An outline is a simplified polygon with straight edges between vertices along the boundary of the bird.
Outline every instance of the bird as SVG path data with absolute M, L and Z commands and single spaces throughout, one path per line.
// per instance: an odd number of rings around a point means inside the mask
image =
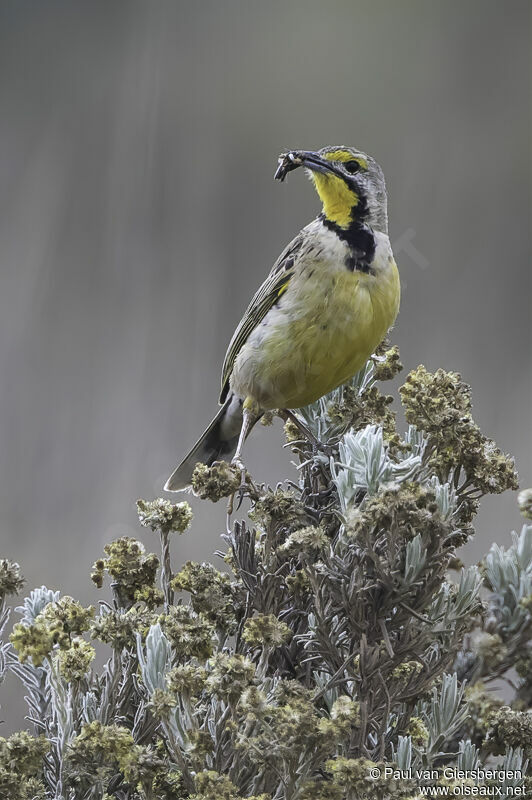
M 384 338 L 396 320 L 400 302 L 400 280 L 388 234 L 387 195 L 383 171 L 374 158 L 353 147 L 327 146 L 315 151 L 293 150 L 280 154 L 275 178 L 283 182 L 289 172 L 303 167 L 313 184 L 322 204 L 322 210 L 285 248 L 249 304 L 230 341 L 222 368 L 220 409 L 208 427 L 166 482 L 165 491 L 179 491 L 191 486 L 193 472 L 198 462 L 210 466 L 216 461 L 232 456 L 232 464 L 243 469 L 242 454 L 243 444 L 255 424 L 266 411 L 283 410 L 293 419 L 294 411 L 311 403 L 348 381 L 359 371 Z

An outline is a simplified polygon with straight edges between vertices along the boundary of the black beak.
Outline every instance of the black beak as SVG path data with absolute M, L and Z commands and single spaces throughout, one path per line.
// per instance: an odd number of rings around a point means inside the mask
M 344 177 L 338 168 L 333 164 L 316 153 L 311 151 L 301 151 L 297 150 L 281 154 L 279 158 L 279 164 L 276 172 L 274 178 L 283 182 L 288 173 L 302 166 L 316 172 L 326 174 L 330 173 L 338 175 L 340 177 Z

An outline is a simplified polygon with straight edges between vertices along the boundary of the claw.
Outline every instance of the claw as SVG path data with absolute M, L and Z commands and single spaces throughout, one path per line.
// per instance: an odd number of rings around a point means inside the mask
M 238 498 L 237 507 L 237 511 L 239 510 L 242 504 L 247 491 L 247 471 L 244 464 L 240 459 L 236 459 L 232 465 L 240 470 L 240 485 L 236 492 Z
M 238 488 L 229 498 L 227 513 L 228 518 L 232 515 L 234 508 L 234 501 L 236 495 L 237 501 L 236 511 L 239 510 L 248 491 L 248 477 L 245 465 L 241 459 L 237 456 L 231 460 L 231 466 L 240 471 L 240 484 Z

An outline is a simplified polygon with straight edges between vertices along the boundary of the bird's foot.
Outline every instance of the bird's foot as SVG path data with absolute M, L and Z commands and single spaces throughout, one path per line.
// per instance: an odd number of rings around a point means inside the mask
M 230 515 L 233 511 L 234 501 L 235 495 L 238 499 L 236 510 L 239 510 L 245 497 L 249 492 L 249 488 L 248 484 L 249 478 L 245 465 L 239 456 L 235 456 L 230 463 L 232 467 L 240 471 L 240 484 L 237 490 L 232 495 L 230 499 Z
M 240 470 L 241 472 L 245 472 L 246 470 L 245 465 L 240 456 L 234 456 L 232 460 L 231 461 L 231 466 L 235 468 Z

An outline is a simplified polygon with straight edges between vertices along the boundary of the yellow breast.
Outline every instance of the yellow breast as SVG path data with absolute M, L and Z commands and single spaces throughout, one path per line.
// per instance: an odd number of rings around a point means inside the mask
M 233 387 L 240 395 L 252 397 L 263 409 L 278 408 L 296 408 L 309 404 L 351 378 L 362 366 L 384 337 L 398 313 L 400 290 L 398 272 L 394 260 L 386 255 L 386 262 L 380 265 L 374 275 L 345 269 L 323 270 L 305 270 L 293 277 L 277 308 L 272 309 L 244 346 L 235 364 Z

